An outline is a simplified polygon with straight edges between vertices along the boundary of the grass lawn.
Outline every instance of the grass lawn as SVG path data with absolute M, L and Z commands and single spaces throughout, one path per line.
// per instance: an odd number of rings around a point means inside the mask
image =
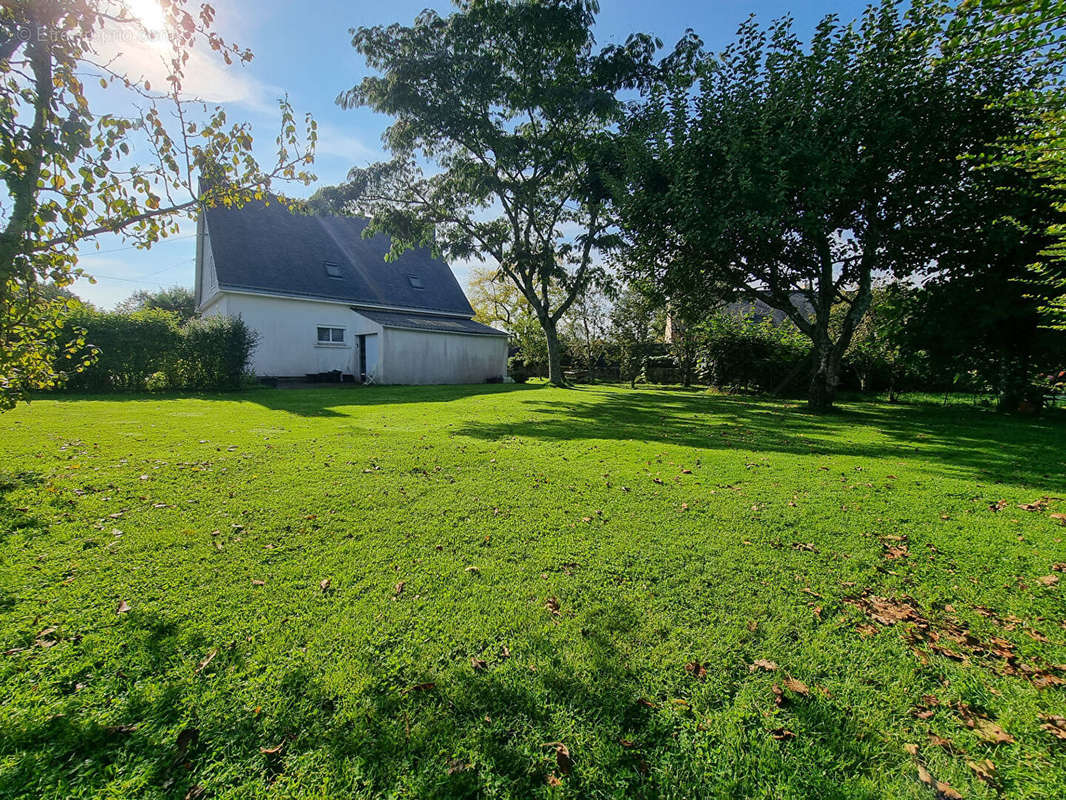
M 1066 796 L 1066 720 L 1057 738 L 1053 715 L 1066 716 L 1066 530 L 1052 514 L 1066 510 L 1066 418 L 1008 419 L 983 409 L 849 404 L 831 418 L 811 417 L 791 403 L 644 389 L 485 386 L 254 391 L 222 396 L 41 399 L 0 417 L 0 798 L 664 797 L 855 798 L 1053 798 Z

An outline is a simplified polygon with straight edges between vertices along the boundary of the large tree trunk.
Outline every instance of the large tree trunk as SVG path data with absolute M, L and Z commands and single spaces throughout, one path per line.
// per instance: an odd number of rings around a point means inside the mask
M 826 339 L 816 343 L 814 357 L 814 361 L 808 393 L 808 410 L 817 413 L 825 413 L 833 410 L 833 406 L 839 381 L 841 359 L 837 348 Z
M 557 331 L 556 322 L 549 317 L 541 317 L 540 321 L 546 337 L 548 356 L 548 379 L 551 384 L 562 387 L 568 386 L 562 368 L 562 348 Z

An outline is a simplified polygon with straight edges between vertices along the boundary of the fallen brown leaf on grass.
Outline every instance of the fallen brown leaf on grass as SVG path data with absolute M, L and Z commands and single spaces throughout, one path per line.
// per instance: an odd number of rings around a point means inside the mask
M 559 769 L 564 775 L 568 775 L 572 771 L 573 765 L 571 754 L 567 746 L 562 742 L 549 742 L 543 746 L 554 748 L 556 756 L 557 765 Z
M 420 692 L 432 690 L 436 688 L 435 682 L 426 682 L 418 684 L 409 687 L 403 691 L 404 693 L 411 692 Z
M 213 660 L 217 656 L 218 648 L 214 648 L 209 651 L 199 663 L 195 671 L 196 674 L 201 673 Z
M 758 659 L 749 666 L 749 671 L 753 672 L 758 669 L 762 669 L 768 671 L 774 671 L 778 669 L 778 664 L 772 661 L 765 659 Z
M 794 550 L 812 552 L 817 554 L 818 550 L 813 543 L 808 543 L 796 542 L 791 545 Z
M 913 756 L 917 756 L 919 749 L 919 745 L 912 743 L 904 744 L 903 748 L 909 755 Z
M 1059 578 L 1057 575 L 1053 575 L 1049 574 L 1049 575 L 1039 577 L 1035 580 L 1043 585 L 1048 587 L 1053 586 L 1059 583 Z
M 545 608 L 554 616 L 559 616 L 561 613 L 559 603 L 557 598 L 553 596 L 548 598 L 545 602 Z
M 771 687 L 771 691 L 774 696 L 775 704 L 780 707 L 784 705 L 785 701 L 783 691 L 779 685 L 775 683 Z
M 260 747 L 259 750 L 261 754 L 268 755 L 276 755 L 280 753 L 284 746 L 284 742 L 283 742 L 273 747 Z
M 909 554 L 909 548 L 905 545 L 893 545 L 885 548 L 883 555 L 886 560 L 895 560 L 907 557 Z
M 962 796 L 953 788 L 948 784 L 935 780 L 926 768 L 921 764 L 917 764 L 918 777 L 919 781 L 933 789 L 937 792 L 938 800 L 962 800 Z
M 770 730 L 772 738 L 779 741 L 790 740 L 795 738 L 796 734 L 792 731 L 783 727 Z
M 790 676 L 783 681 L 783 686 L 787 689 L 797 694 L 804 696 L 808 696 L 810 691 L 807 685 L 803 682 Z
M 321 591 L 325 592 L 330 588 L 331 584 L 331 579 L 327 578 L 320 581 L 320 587 Z
M 1051 519 L 1055 520 L 1061 525 L 1066 526 L 1066 514 L 1060 513 L 1054 513 L 1049 515 Z
M 704 665 L 698 662 L 694 661 L 685 664 L 685 671 L 687 672 L 697 679 L 702 680 L 706 675 L 706 669 Z
M 486 670 L 488 665 L 487 666 L 487 662 L 473 655 L 470 660 L 473 668 L 476 671 Z
M 1061 740 L 1066 740 L 1066 717 L 1056 715 L 1044 714 L 1040 714 L 1039 717 L 1042 722 L 1041 728 L 1055 737 Z
M 972 707 L 965 703 L 958 703 L 955 707 L 960 718 L 965 725 L 973 730 L 976 735 L 985 741 L 993 744 L 1012 743 L 1016 740 L 1001 727 L 990 719 L 974 711 Z
M 1019 509 L 1029 512 L 1038 512 L 1046 509 L 1048 505 L 1047 499 L 1041 499 L 1030 503 L 1025 503 L 1017 505 Z
M 859 608 L 875 621 L 883 625 L 888 626 L 907 621 L 917 622 L 922 621 L 922 617 L 915 606 L 907 600 L 899 600 L 873 595 L 864 594 L 857 597 L 846 597 L 843 601 Z
M 265 585 L 265 581 L 258 579 L 252 579 L 251 583 L 255 586 L 261 586 Z
M 405 581 L 401 580 L 395 584 L 394 589 L 394 596 L 397 597 L 401 596 L 403 594 L 405 586 Z
M 129 612 L 131 610 L 131 606 L 123 599 L 118 606 L 116 610 L 116 614 L 121 614 Z
M 988 783 L 994 783 L 995 779 L 994 775 L 995 767 L 994 763 L 987 758 L 980 761 L 967 761 L 967 766 L 982 780 Z

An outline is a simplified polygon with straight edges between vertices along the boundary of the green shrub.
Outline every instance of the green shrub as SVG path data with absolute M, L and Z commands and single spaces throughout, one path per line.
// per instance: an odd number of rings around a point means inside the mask
M 193 320 L 180 327 L 175 312 L 152 310 L 124 313 L 81 310 L 69 317 L 65 325 L 85 330 L 86 349 L 64 360 L 57 366 L 67 372 L 66 389 L 96 392 L 183 389 L 215 390 L 239 388 L 257 339 L 256 335 L 240 318 L 214 317 L 204 320 Z M 80 371 L 74 370 L 75 364 L 90 356 L 92 364 Z
M 186 388 L 209 389 L 236 389 L 240 387 L 258 337 L 239 317 L 215 316 L 188 322 L 181 330 L 181 346 L 179 356 L 179 372 L 182 385 Z
M 699 369 L 701 379 L 714 386 L 721 388 L 760 391 L 771 391 L 779 388 L 795 388 L 803 384 L 808 376 L 802 366 L 810 353 L 810 342 L 797 328 L 789 324 L 775 325 L 770 319 L 757 321 L 750 317 L 720 311 L 700 326 Z M 794 377 L 787 387 L 780 384 L 790 376 Z
M 61 361 L 60 368 L 68 372 L 67 388 L 92 391 L 133 390 L 144 389 L 148 378 L 156 372 L 164 372 L 171 381 L 175 373 L 175 359 L 181 335 L 176 316 L 171 312 L 149 310 L 128 314 L 79 310 L 65 322 L 72 328 L 84 328 L 86 347 L 94 356 L 92 364 L 81 372 L 71 370 L 73 360 Z

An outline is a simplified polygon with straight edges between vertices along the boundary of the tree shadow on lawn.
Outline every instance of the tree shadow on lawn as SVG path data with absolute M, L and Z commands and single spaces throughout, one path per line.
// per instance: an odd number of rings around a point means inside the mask
M 714 697 L 690 704 L 680 698 L 701 690 L 700 682 L 678 669 L 677 682 L 663 696 L 645 697 L 642 681 L 614 646 L 619 635 L 608 611 L 582 631 L 592 657 L 578 668 L 563 652 L 533 672 L 517 652 L 513 661 L 486 652 L 487 667 L 476 669 L 467 664 L 447 668 L 432 684 L 421 683 L 375 692 L 327 726 L 320 736 L 303 736 L 293 742 L 290 757 L 326 746 L 330 773 L 340 776 L 339 785 L 352 786 L 351 773 L 359 774 L 358 784 L 371 796 L 393 795 L 402 787 L 413 796 L 428 798 L 529 797 L 548 794 L 551 777 L 561 780 L 571 796 L 658 798 L 665 796 L 752 796 L 788 786 L 796 796 L 849 799 L 881 796 L 858 789 L 853 779 L 875 780 L 883 764 L 882 739 L 824 696 L 812 696 L 771 723 L 757 707 L 733 713 L 728 728 L 715 729 L 706 715 L 735 704 L 742 684 L 755 678 L 744 665 L 736 665 Z M 771 728 L 783 723 L 803 732 L 803 744 L 774 741 Z M 300 691 L 317 696 L 329 695 L 313 675 L 304 675 Z M 526 642 L 534 650 L 552 650 L 551 641 Z M 557 745 L 566 745 L 570 764 L 559 759 Z M 388 686 L 391 681 L 377 675 L 376 685 Z M 773 706 L 772 694 L 766 689 L 766 708 Z
M 183 392 L 147 393 L 142 392 L 91 394 L 57 392 L 39 395 L 37 399 L 60 403 L 90 402 L 154 403 L 170 400 L 198 400 L 212 402 L 249 403 L 305 417 L 347 417 L 353 415 L 342 410 L 347 407 L 449 402 L 481 395 L 534 391 L 539 385 L 485 384 L 454 384 L 415 386 L 328 384 L 290 388 L 257 387 L 241 391 L 208 393 Z
M 427 674 L 407 679 L 382 673 L 366 663 L 335 663 L 321 657 L 262 676 L 233 650 L 220 652 L 209 669 L 193 671 L 177 623 L 132 615 L 110 629 L 109 649 L 120 652 L 124 671 L 90 661 L 60 683 L 43 681 L 38 690 L 43 712 L 30 718 L 24 713 L 0 721 L 0 797 L 111 795 L 124 790 L 138 797 L 182 798 L 201 785 L 209 796 L 269 792 L 272 785 L 291 796 L 408 794 L 431 799 L 494 796 L 527 797 L 548 794 L 549 775 L 560 777 L 571 796 L 747 796 L 769 794 L 775 787 L 794 796 L 834 798 L 877 797 L 856 786 L 874 784 L 885 762 L 882 739 L 824 697 L 814 695 L 769 721 L 763 717 L 774 701 L 766 687 L 764 709 L 736 698 L 746 681 L 770 681 L 738 664 L 721 669 L 718 685 L 692 704 L 676 702 L 708 687 L 679 669 L 647 699 L 641 675 L 631 669 L 617 644 L 628 635 L 639 636 L 632 608 L 622 603 L 587 619 L 582 658 L 571 659 L 550 640 L 528 637 L 511 658 L 487 654 L 488 668 L 476 670 L 467 662 L 439 664 Z M 352 693 L 338 677 L 346 672 L 371 673 L 370 688 Z M 263 713 L 251 709 L 242 688 L 250 678 L 261 682 Z M 796 741 L 775 742 L 770 730 L 778 724 L 796 729 Z M 728 722 L 716 731 L 706 716 L 736 706 Z M 557 741 L 569 747 L 573 767 L 566 770 L 557 757 Z M 52 658 L 79 643 L 67 640 L 46 654 Z M 541 655 L 536 672 L 523 660 L 535 651 Z M 428 676 L 435 683 L 416 688 Z
M 730 450 L 936 462 L 965 479 L 1043 488 L 1052 491 L 1066 491 L 1066 471 L 1062 466 L 1062 453 L 1066 446 L 1066 415 L 1052 410 L 1042 419 L 1005 416 L 989 410 L 859 403 L 842 405 L 837 414 L 813 415 L 795 403 L 767 399 L 719 396 L 673 391 L 608 392 L 583 388 L 567 396 L 524 398 L 525 419 L 512 422 L 468 423 L 454 433 L 489 440 L 513 437 L 546 440 L 611 440 L 653 442 L 710 450 Z
M 0 544 L 12 533 L 46 529 L 46 524 L 33 514 L 28 506 L 15 506 L 9 496 L 19 489 L 39 486 L 44 483 L 44 477 L 38 473 L 33 472 L 5 473 L 0 471 Z M 3 610 L 3 590 L 0 586 L 0 610 Z

